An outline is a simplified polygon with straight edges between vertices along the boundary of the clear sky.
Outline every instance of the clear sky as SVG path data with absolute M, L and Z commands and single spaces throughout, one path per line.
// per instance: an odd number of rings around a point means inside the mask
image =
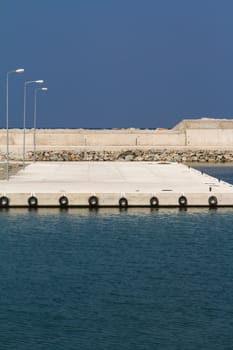
M 0 127 L 5 127 L 5 84 L 6 72 L 23 67 L 26 73 L 11 75 L 9 81 L 9 111 L 10 127 L 23 127 L 23 84 L 25 80 L 44 79 L 49 90 L 38 94 L 38 127 L 87 128 L 103 128 L 138 127 L 143 128 L 172 127 L 183 118 L 217 117 L 232 118 L 233 114 L 233 0 L 228 0 L 0 0 Z M 27 89 L 27 127 L 32 127 L 33 113 L 33 85 Z

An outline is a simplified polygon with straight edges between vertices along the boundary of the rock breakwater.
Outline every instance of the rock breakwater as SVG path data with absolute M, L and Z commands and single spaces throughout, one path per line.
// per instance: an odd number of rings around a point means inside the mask
M 129 150 L 106 150 L 102 151 L 96 150 L 69 151 L 65 150 L 59 151 L 55 150 L 39 151 L 36 152 L 36 160 L 39 161 L 173 161 L 186 163 L 199 162 L 220 163 L 233 162 L 233 151 L 225 150 L 166 150 L 168 149 L 160 150 L 149 149 L 145 150 L 139 149 Z M 9 158 L 14 161 L 22 160 L 20 155 L 11 153 Z M 34 153 L 31 151 L 26 154 L 26 161 L 33 161 L 34 157 Z M 5 154 L 1 154 L 1 160 L 5 160 Z

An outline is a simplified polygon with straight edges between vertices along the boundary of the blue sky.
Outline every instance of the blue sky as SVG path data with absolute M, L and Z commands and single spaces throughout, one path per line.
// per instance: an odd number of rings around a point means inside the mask
M 20 75 L 11 75 L 9 82 L 9 111 L 10 127 L 23 127 L 23 84 L 25 80 L 44 79 L 49 90 L 38 95 L 38 127 L 87 128 L 103 128 L 138 127 L 143 128 L 172 127 L 183 118 L 199 118 L 203 116 L 229 118 L 233 117 L 233 46 L 232 42 L 233 26 L 232 16 L 233 10 L 233 2 L 224 0 L 58 0 L 0 0 L 0 127 L 5 127 L 5 80 L 7 71 L 23 67 L 26 73 Z M 33 85 L 27 89 L 27 127 L 32 127 L 33 113 Z

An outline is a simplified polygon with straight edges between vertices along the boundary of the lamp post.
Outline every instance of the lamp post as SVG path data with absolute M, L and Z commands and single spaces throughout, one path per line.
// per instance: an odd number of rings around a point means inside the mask
M 26 101 L 27 85 L 32 84 L 43 84 L 44 82 L 44 80 L 33 80 L 31 81 L 25 81 L 24 84 L 24 110 L 23 127 L 23 168 L 25 165 L 25 149 L 26 131 Z
M 37 120 L 37 95 L 38 91 L 46 91 L 49 89 L 45 87 L 41 88 L 36 88 L 34 92 L 34 124 L 33 122 L 34 134 L 33 142 L 34 144 L 34 163 L 36 160 L 36 136 Z
M 7 160 L 6 169 L 6 179 L 9 180 L 9 103 L 8 99 L 9 91 L 9 75 L 13 73 L 23 73 L 24 71 L 25 70 L 22 68 L 7 72 L 6 79 L 6 162 Z

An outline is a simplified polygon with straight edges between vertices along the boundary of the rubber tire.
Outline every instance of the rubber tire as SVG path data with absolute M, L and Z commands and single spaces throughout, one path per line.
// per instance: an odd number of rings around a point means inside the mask
M 9 207 L 9 198 L 5 196 L 1 196 L 3 197 L 0 197 L 0 206 L 1 208 L 5 208 Z
M 218 204 L 218 202 L 217 197 L 213 196 L 210 196 L 208 200 L 209 206 L 212 208 L 216 208 Z
M 157 197 L 154 196 L 150 198 L 150 206 L 154 208 L 158 207 L 159 205 L 159 201 Z
M 30 208 L 36 208 L 38 205 L 38 199 L 34 196 L 32 196 L 28 198 L 28 204 Z
M 124 197 L 123 197 L 119 199 L 119 207 L 122 208 L 127 208 L 128 206 L 128 200 Z
M 186 207 L 188 202 L 186 197 L 182 195 L 183 196 L 180 196 L 178 200 L 180 207 Z
M 94 196 L 90 196 L 92 197 L 89 197 L 88 202 L 89 202 L 89 206 L 92 208 L 94 208 L 98 207 L 98 197 Z
M 63 196 L 60 197 L 59 200 L 60 207 L 64 208 L 68 207 L 69 203 L 69 201 L 67 197 L 63 195 Z

